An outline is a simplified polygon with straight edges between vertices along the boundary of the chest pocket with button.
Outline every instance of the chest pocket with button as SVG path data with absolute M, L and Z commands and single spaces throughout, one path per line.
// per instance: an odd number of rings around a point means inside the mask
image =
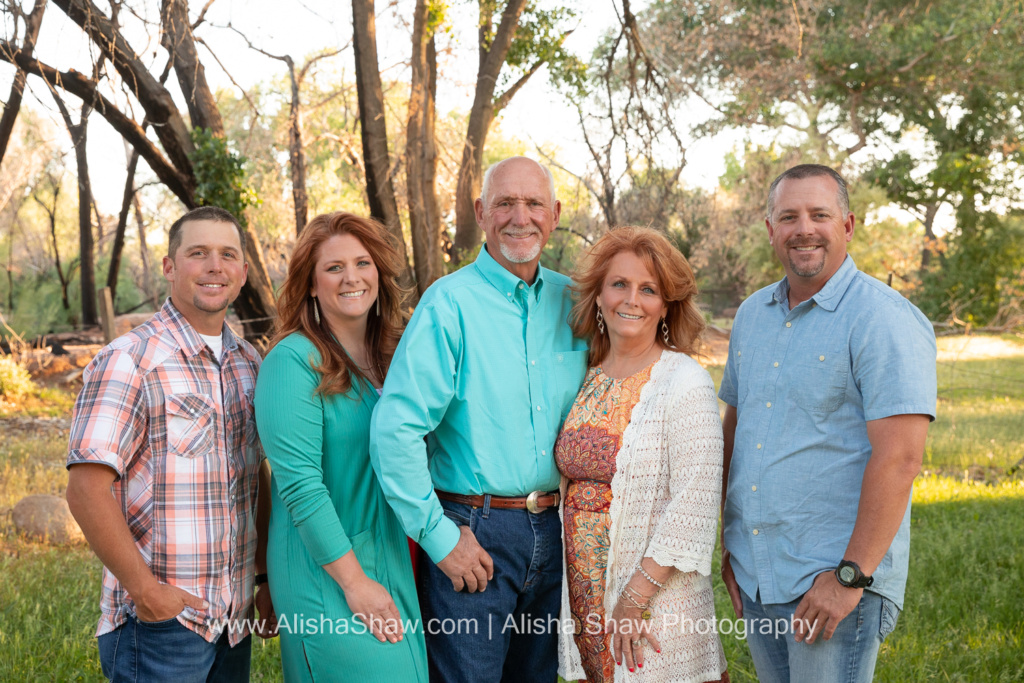
M 207 455 L 213 449 L 215 433 L 215 406 L 211 397 L 204 394 L 174 394 L 166 397 L 167 446 L 168 454 L 188 458 Z
M 830 413 L 838 409 L 845 399 L 850 369 L 849 351 L 845 348 L 827 348 L 823 345 L 817 349 L 812 348 L 804 349 L 796 360 L 792 369 L 794 376 L 802 379 L 794 388 L 796 403 L 807 411 L 815 413 Z

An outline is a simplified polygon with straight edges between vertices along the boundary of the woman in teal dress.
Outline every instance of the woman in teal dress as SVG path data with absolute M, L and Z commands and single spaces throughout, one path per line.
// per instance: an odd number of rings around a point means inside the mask
M 303 229 L 294 250 L 278 306 L 278 333 L 258 376 L 255 401 L 258 430 L 273 472 L 268 558 L 270 590 L 279 625 L 285 681 L 427 682 L 426 655 L 422 629 L 418 628 L 420 616 L 406 536 L 384 497 L 369 460 L 369 421 L 402 327 L 402 291 L 397 281 L 399 270 L 397 254 L 384 227 L 371 220 L 341 212 L 316 217 Z

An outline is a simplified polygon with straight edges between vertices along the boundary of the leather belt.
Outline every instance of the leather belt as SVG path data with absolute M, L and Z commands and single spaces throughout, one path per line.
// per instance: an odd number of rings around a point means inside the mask
M 558 507 L 560 500 L 560 493 L 557 491 L 549 492 L 535 491 L 524 497 L 505 497 L 491 495 L 490 500 L 490 507 L 501 509 L 525 509 L 532 513 L 538 513 L 549 508 Z M 478 508 L 485 507 L 485 495 L 467 495 L 451 493 L 437 490 L 436 494 L 441 499 Z

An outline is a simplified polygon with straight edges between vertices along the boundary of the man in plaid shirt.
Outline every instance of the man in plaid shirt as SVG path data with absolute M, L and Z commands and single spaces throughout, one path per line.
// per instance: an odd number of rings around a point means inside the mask
M 103 674 L 113 681 L 248 681 L 252 637 L 243 621 L 252 617 L 254 583 L 259 584 L 254 603 L 267 623 L 257 634 L 269 638 L 273 629 L 273 612 L 265 579 L 265 543 L 269 504 L 269 474 L 256 433 L 252 400 L 260 356 L 224 324 L 227 307 L 238 295 L 247 275 L 243 233 L 233 215 L 217 207 L 202 207 L 186 214 L 172 225 L 162 271 L 170 286 L 170 298 L 150 321 L 104 347 L 85 370 L 84 386 L 75 404 L 67 461 L 69 506 L 95 553 L 104 564 L 100 619 L 97 634 Z M 233 620 L 242 628 L 226 627 Z

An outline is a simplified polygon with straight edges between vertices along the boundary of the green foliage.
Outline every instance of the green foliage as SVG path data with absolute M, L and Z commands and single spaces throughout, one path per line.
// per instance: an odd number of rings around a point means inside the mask
M 227 140 L 223 137 L 215 135 L 207 129 L 195 128 L 191 134 L 195 149 L 191 157 L 197 184 L 195 195 L 197 204 L 218 206 L 234 214 L 242 224 L 246 226 L 245 209 L 250 206 L 259 206 L 260 202 L 254 190 L 246 184 L 245 158 L 231 149 Z
M 941 238 L 937 264 L 922 276 L 922 291 L 918 301 L 922 310 L 933 319 L 946 319 L 955 316 L 966 322 L 985 324 L 995 319 L 1004 303 L 1004 297 L 1024 280 L 1024 216 L 1017 214 L 1005 217 L 990 213 L 980 215 L 973 229 L 964 230 L 963 226 Z
M 35 391 L 36 387 L 27 369 L 16 361 L 10 356 L 2 356 L 0 360 L 0 396 L 9 401 L 16 401 Z

